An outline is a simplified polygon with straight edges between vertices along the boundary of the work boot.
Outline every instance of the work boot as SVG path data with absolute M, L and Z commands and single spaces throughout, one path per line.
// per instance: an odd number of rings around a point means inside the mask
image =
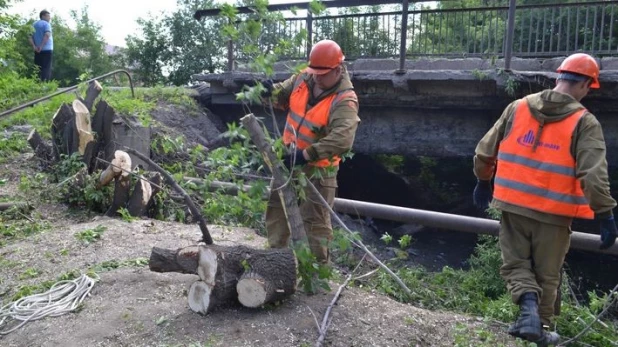
M 544 330 L 542 330 L 542 335 L 540 339 L 535 341 L 530 341 L 536 343 L 537 347 L 541 347 L 554 346 L 558 345 L 560 340 L 560 335 L 557 333 Z
M 515 323 L 509 327 L 508 332 L 511 336 L 524 339 L 532 342 L 540 340 L 544 337 L 543 334 L 542 325 L 538 311 L 538 298 L 536 293 L 532 292 L 527 292 L 522 295 L 519 300 L 520 310 L 519 316 Z

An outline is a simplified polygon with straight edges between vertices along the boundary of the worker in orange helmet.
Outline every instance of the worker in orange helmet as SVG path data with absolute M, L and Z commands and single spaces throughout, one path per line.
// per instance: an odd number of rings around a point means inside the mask
M 282 142 L 291 150 L 290 155 L 285 156 L 284 162 L 288 168 L 295 166 L 304 172 L 326 201 L 333 207 L 337 184 L 336 176 L 342 155 L 351 149 L 360 120 L 358 116 L 358 100 L 344 63 L 344 55 L 339 45 L 331 40 L 321 40 L 312 47 L 307 68 L 286 80 L 268 88 L 272 93 L 273 104 L 288 111 Z M 311 251 L 319 262 L 327 263 L 329 259 L 328 243 L 332 240 L 333 235 L 329 211 L 309 187 L 305 187 L 304 198 L 299 205 Z M 276 190 L 272 189 L 266 213 L 266 226 L 269 245 L 275 248 L 288 247 L 290 232 L 279 196 Z
M 603 131 L 597 119 L 580 102 L 591 89 L 599 88 L 599 67 L 595 59 L 586 54 L 578 53 L 566 58 L 557 70 L 558 74 L 555 88 L 527 96 L 508 105 L 499 119 L 480 141 L 475 149 L 474 172 L 478 180 L 473 196 L 474 204 L 485 211 L 489 204 L 501 211 L 499 239 L 503 263 L 500 271 L 514 302 L 520 306 L 519 316 L 508 332 L 513 336 L 537 343 L 542 346 L 557 344 L 559 334 L 542 329 L 552 322 L 561 269 L 570 244 L 571 223 L 574 218 L 595 219 L 599 222 L 601 238 L 600 249 L 606 249 L 614 245 L 617 233 L 612 211 L 617 202 L 611 197 Z M 493 202 L 491 181 L 494 177 Z

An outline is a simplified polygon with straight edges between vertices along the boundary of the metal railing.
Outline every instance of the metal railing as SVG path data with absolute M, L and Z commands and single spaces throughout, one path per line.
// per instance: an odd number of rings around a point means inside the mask
M 517 6 L 516 0 L 500 0 L 492 2 L 499 5 L 465 9 L 462 1 L 442 1 L 437 8 L 431 8 L 422 1 L 410 5 L 408 0 L 400 1 L 358 1 L 340 0 L 323 2 L 328 7 L 339 8 L 339 14 L 328 14 L 324 15 L 286 18 L 282 21 L 262 23 L 262 34 L 258 43 L 261 51 L 269 51 L 281 39 L 292 39 L 306 31 L 305 45 L 296 45 L 280 56 L 285 59 L 306 59 L 312 43 L 325 38 L 333 39 L 340 44 L 347 59 L 398 57 L 403 70 L 406 57 L 482 57 L 505 58 L 505 67 L 510 66 L 511 57 L 543 57 L 564 56 L 577 51 L 586 52 L 596 56 L 618 56 L 618 0 L 588 1 Z M 251 58 L 242 51 L 247 44 L 241 40 L 228 45 L 228 58 L 238 61 L 246 61 Z M 350 6 L 369 5 L 382 5 L 372 8 L 375 12 L 367 13 L 351 13 Z M 283 11 L 295 6 L 302 8 L 307 3 L 275 5 L 274 10 Z M 217 15 L 217 10 L 202 11 L 201 16 Z M 238 13 L 251 13 L 248 9 Z M 231 61 L 227 68 L 234 67 Z
M 77 89 L 81 85 L 85 84 L 89 84 L 94 81 L 102 79 L 119 73 L 123 73 L 127 75 L 129 81 L 132 97 L 135 98 L 135 93 L 132 78 L 130 74 L 127 70 L 119 69 L 94 78 L 88 80 L 70 87 L 64 88 L 53 93 L 35 100 L 28 102 L 22 104 L 18 106 L 8 110 L 0 112 L 0 119 L 13 113 L 34 105 L 43 101 L 49 100 L 54 97 Z

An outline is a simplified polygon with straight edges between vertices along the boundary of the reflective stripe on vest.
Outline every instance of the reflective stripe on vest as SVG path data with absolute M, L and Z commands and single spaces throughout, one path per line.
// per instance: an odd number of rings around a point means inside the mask
M 527 208 L 545 213 L 570 217 L 593 219 L 594 215 L 582 190 L 581 185 L 575 174 L 576 163 L 571 153 L 571 138 L 579 121 L 587 110 L 583 109 L 574 112 L 560 121 L 541 125 L 531 113 L 526 99 L 521 99 L 516 109 L 510 132 L 501 142 L 499 147 L 494 196 L 495 199 L 506 203 Z
M 326 135 L 326 129 L 330 117 L 331 109 L 346 96 L 355 95 L 353 90 L 347 90 L 328 96 L 323 99 L 307 111 L 307 105 L 311 91 L 305 81 L 307 74 L 301 73 L 297 78 L 294 84 L 294 88 L 290 96 L 289 110 L 283 135 L 283 141 L 287 146 L 296 141 L 297 148 L 304 149 Z M 335 156 L 330 159 L 323 159 L 308 164 L 319 167 L 337 166 L 341 160 L 339 156 Z

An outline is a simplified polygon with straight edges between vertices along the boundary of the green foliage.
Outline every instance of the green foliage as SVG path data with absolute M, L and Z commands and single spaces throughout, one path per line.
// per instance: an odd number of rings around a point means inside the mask
M 136 220 L 138 220 L 138 218 L 132 216 L 127 209 L 128 208 L 123 207 L 118 210 L 118 212 L 124 222 L 130 223 Z
M 412 241 L 413 241 L 411 235 L 403 235 L 398 241 L 399 244 L 401 249 L 404 249 L 408 248 Z
M 98 187 L 98 171 L 91 175 L 83 174 L 85 167 L 80 155 L 77 152 L 70 156 L 61 155 L 61 159 L 54 167 L 53 173 L 56 181 L 60 182 L 57 187 L 58 197 L 63 201 L 74 207 L 86 208 L 87 210 L 101 213 L 106 211 L 111 204 L 113 193 L 113 186 L 110 185 L 102 187 Z M 74 185 L 77 179 L 80 181 L 81 189 L 75 189 Z M 75 178 L 77 174 L 80 178 Z
M 39 275 L 39 273 L 36 269 L 32 268 L 28 268 L 21 273 L 18 278 L 21 280 L 35 278 Z
M 4 163 L 7 159 L 23 153 L 24 149 L 27 148 L 26 134 L 14 132 L 7 136 L 0 135 L 0 163 Z
M 382 165 L 389 171 L 397 174 L 402 173 L 405 162 L 405 157 L 401 155 L 395 155 L 379 154 L 375 156 L 377 162 L 378 162 Z
M 391 243 L 393 239 L 391 235 L 387 232 L 386 232 L 379 238 L 387 245 Z
M 82 230 L 82 231 L 75 233 L 75 237 L 79 240 L 83 242 L 87 245 L 95 242 L 99 240 L 101 237 L 103 233 L 107 228 L 103 225 L 99 225 L 92 229 L 90 229 Z
M 50 229 L 51 225 L 46 221 L 42 220 L 38 214 L 34 215 L 15 207 L 14 207 L 0 213 L 0 246 L 11 240 L 26 238 L 30 236 L 35 235 Z
M 306 293 L 317 293 L 321 288 L 330 292 L 330 288 L 328 281 L 333 275 L 332 269 L 329 265 L 318 263 L 315 257 L 309 248 L 307 244 L 300 244 L 294 245 L 295 254 L 298 261 L 298 276 L 300 279 L 299 284 Z
M 113 260 L 104 261 L 91 267 L 90 271 L 97 272 L 105 272 L 110 271 L 121 268 L 130 267 L 142 267 L 146 266 L 149 262 L 147 258 L 143 258 L 138 258 L 123 260 L 117 260 L 113 259 Z
M 219 7 L 213 0 L 179 0 L 177 9 L 173 12 L 165 13 L 158 17 L 152 16 L 138 19 L 139 32 L 135 35 L 129 35 L 126 41 L 127 45 L 127 62 L 134 67 L 139 80 L 146 86 L 152 86 L 162 84 L 184 85 L 190 82 L 192 74 L 204 72 L 215 72 L 222 69 L 225 44 L 223 37 L 219 35 L 223 21 L 217 17 L 207 17 L 197 22 L 192 16 L 197 9 L 205 9 Z M 232 17 L 232 6 L 225 4 L 222 9 Z M 163 73 L 164 69 L 169 71 L 166 77 Z

